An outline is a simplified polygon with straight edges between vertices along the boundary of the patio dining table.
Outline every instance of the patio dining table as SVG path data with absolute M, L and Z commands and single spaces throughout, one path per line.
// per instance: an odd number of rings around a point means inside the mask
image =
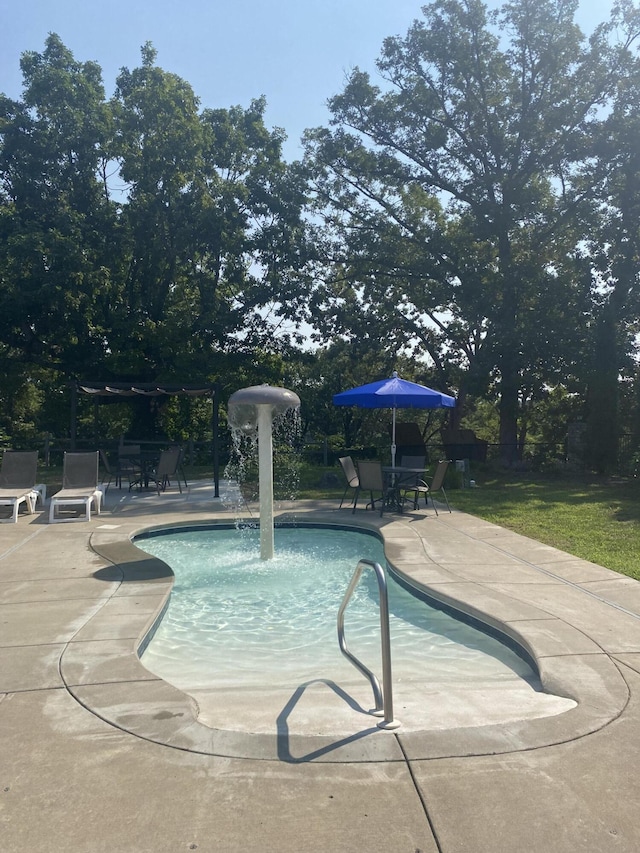
M 149 482 L 160 458 L 160 451 L 153 449 L 143 449 L 135 456 L 129 457 L 135 464 L 138 469 L 136 478 L 130 482 L 129 489 L 136 488 L 140 489 L 149 487 Z
M 396 466 L 383 466 L 382 470 L 385 478 L 384 508 L 394 511 L 403 512 L 404 500 L 402 493 L 403 487 L 410 487 L 419 479 L 424 479 L 430 470 L 424 466 L 419 468 Z

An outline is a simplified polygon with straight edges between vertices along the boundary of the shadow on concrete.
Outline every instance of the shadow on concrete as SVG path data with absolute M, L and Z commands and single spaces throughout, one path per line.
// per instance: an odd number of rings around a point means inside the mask
M 348 694 L 333 682 L 325 679 L 314 679 L 298 686 L 276 719 L 277 731 L 277 748 L 279 760 L 293 764 L 301 764 L 310 762 L 374 734 L 380 734 L 380 730 L 377 725 L 366 729 L 297 757 L 292 754 L 290 746 L 290 736 L 288 720 L 307 688 L 315 684 L 323 684 L 332 690 L 355 711 L 370 717 L 369 713 Z
M 166 581 L 174 579 L 174 574 L 171 568 L 164 562 L 158 558 L 147 554 L 138 549 L 128 540 L 123 542 L 92 544 L 93 550 L 112 565 L 98 570 L 92 575 L 98 580 L 108 582 L 119 581 L 124 582 L 157 581 Z

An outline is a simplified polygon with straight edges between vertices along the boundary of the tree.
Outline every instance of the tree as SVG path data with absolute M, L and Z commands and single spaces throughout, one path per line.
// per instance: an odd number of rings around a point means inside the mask
M 282 131 L 268 131 L 263 122 L 265 100 L 254 100 L 249 108 L 207 109 L 198 114 L 198 102 L 189 84 L 155 65 L 155 51 L 148 44 L 142 50 L 142 66 L 131 72 L 124 68 L 118 79 L 114 107 L 119 142 L 117 152 L 121 174 L 128 187 L 128 202 L 123 209 L 123 218 L 130 236 L 118 344 L 112 348 L 112 369 L 154 376 L 194 371 L 207 375 L 223 373 L 226 356 L 244 354 L 255 360 L 257 351 L 275 352 L 289 341 L 279 341 L 271 318 L 283 305 L 295 305 L 303 296 L 291 283 L 302 232 L 299 210 L 304 199 L 300 178 L 281 159 Z
M 438 0 L 423 8 L 424 20 L 414 22 L 405 38 L 387 38 L 377 65 L 386 89 L 373 84 L 369 75 L 355 68 L 343 92 L 330 101 L 333 129 L 307 133 L 308 163 L 313 172 L 318 204 L 335 239 L 321 244 L 334 270 L 337 256 L 348 273 L 347 282 L 363 315 L 383 317 L 389 330 L 398 329 L 394 345 L 413 340 L 450 380 L 466 368 L 470 382 L 485 383 L 491 375 L 500 387 L 500 441 L 509 462 L 518 443 L 518 416 L 523 391 L 535 376 L 538 384 L 572 358 L 559 331 L 577 326 L 572 310 L 581 302 L 563 259 L 575 248 L 576 234 L 567 227 L 587 186 L 577 186 L 578 166 L 591 155 L 590 136 L 624 75 L 634 37 L 632 7 L 624 3 L 614 9 L 612 21 L 598 28 L 587 43 L 574 21 L 575 0 L 516 0 L 491 13 L 480 0 Z M 610 42 L 611 33 L 618 24 L 625 34 L 620 45 Z
M 192 308 L 189 282 L 184 274 L 184 258 L 190 250 L 184 239 L 185 225 L 192 213 L 187 195 L 200 168 L 202 153 L 202 132 L 198 112 L 198 102 L 190 86 L 180 78 L 159 68 L 154 63 L 157 52 L 148 44 L 142 48 L 142 66 L 131 72 L 124 67 L 118 77 L 116 95 L 112 102 L 116 130 L 114 150 L 121 178 L 127 185 L 127 200 L 121 211 L 122 294 L 121 309 L 115 314 L 108 366 L 113 373 L 152 380 L 173 373 L 177 353 L 188 346 L 188 317 Z
M 22 102 L 0 97 L 0 350 L 5 366 L 5 390 L 0 393 L 5 409 L 31 412 L 36 395 L 29 398 L 29 406 L 5 399 L 29 379 L 51 385 L 87 375 L 112 380 L 226 379 L 230 359 L 249 373 L 272 368 L 296 343 L 296 335 L 282 330 L 287 317 L 295 321 L 305 297 L 297 270 L 304 265 L 305 239 L 300 213 L 305 188 L 300 170 L 281 161 L 282 131 L 264 127 L 265 100 L 257 99 L 246 108 L 199 110 L 198 100 L 188 82 L 156 66 L 153 46 L 143 46 L 141 67 L 119 74 L 115 96 L 106 102 L 98 65 L 76 61 L 57 35 L 50 35 L 43 53 L 24 53 L 22 62 L 25 84 Z
M 636 350 L 635 337 L 638 331 L 640 267 L 640 155 L 637 142 L 640 131 L 640 64 L 636 61 L 630 67 L 628 76 L 620 87 L 611 111 L 603 121 L 595 141 L 596 158 L 584 167 L 584 181 L 598 190 L 592 194 L 586 222 L 590 236 L 583 254 L 583 263 L 588 266 L 591 277 L 592 307 L 590 318 L 589 351 L 585 353 L 583 376 L 587 391 L 587 452 L 589 465 L 600 471 L 612 470 L 616 466 L 620 427 L 620 379 L 625 376 L 629 381 L 637 369 L 632 355 Z
M 25 53 L 21 62 L 25 83 L 24 102 L 0 98 L 1 135 L 0 156 L 0 336 L 7 358 L 21 365 L 36 365 L 69 373 L 98 363 L 104 352 L 104 331 L 112 305 L 110 262 L 115 210 L 107 199 L 99 176 L 107 159 L 110 124 L 99 68 L 93 63 L 77 63 L 56 35 L 50 35 L 44 53 Z

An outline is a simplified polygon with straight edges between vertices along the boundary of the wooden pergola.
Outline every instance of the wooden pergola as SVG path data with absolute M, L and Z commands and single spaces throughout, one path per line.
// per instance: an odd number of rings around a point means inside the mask
M 78 394 L 89 394 L 98 403 L 103 399 L 120 399 L 124 401 L 142 397 L 181 396 L 210 396 L 212 401 L 212 450 L 215 492 L 215 497 L 219 497 L 219 386 L 215 383 L 206 383 L 195 385 L 187 385 L 171 383 L 123 383 L 83 381 L 70 382 L 71 394 L 71 449 L 75 451 L 77 432 L 77 414 Z

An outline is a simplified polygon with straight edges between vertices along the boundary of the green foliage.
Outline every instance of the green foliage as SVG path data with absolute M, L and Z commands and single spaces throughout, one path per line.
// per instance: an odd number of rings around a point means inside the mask
M 10 442 L 13 449 L 30 448 L 38 439 L 37 416 L 42 404 L 45 392 L 39 383 L 31 382 L 25 382 L 23 375 L 6 376 L 0 391 L 0 434 L 4 435 L 4 442 Z
M 308 131 L 304 164 L 282 161 L 283 130 L 266 128 L 263 97 L 241 106 L 203 108 L 188 82 L 158 66 L 154 46 L 143 45 L 139 68 L 122 68 L 113 97 L 106 99 L 98 64 L 78 61 L 54 33 L 41 51 L 23 54 L 24 92 L 20 101 L 0 98 L 0 432 L 25 445 L 47 434 L 68 432 L 68 380 L 78 377 L 120 380 L 221 381 L 223 399 L 238 387 L 265 382 L 292 387 L 301 397 L 305 434 L 330 438 L 331 447 L 388 447 L 387 413 L 333 408 L 333 393 L 400 371 L 403 376 L 457 394 L 454 422 L 506 447 L 561 443 L 567 424 L 581 416 L 589 420 L 589 464 L 602 471 L 612 468 L 620 430 L 640 438 L 636 349 L 640 239 L 640 63 L 634 49 L 639 11 L 624 0 L 587 41 L 574 23 L 575 3 L 562 0 L 515 0 L 492 12 L 479 0 L 434 0 L 405 34 L 385 40 L 375 78 L 355 68 L 342 92 L 331 99 L 332 127 Z M 103 407 L 98 426 L 110 438 L 133 429 L 143 435 L 206 436 L 210 425 L 205 404 L 173 401 L 163 406 Z M 310 323 L 316 354 L 302 348 L 301 322 Z M 93 410 L 79 412 L 82 435 L 94 435 Z M 424 430 L 437 433 L 437 416 Z
M 265 100 L 252 101 L 250 106 L 200 110 L 197 97 L 186 81 L 156 66 L 156 52 L 150 44 L 143 46 L 140 68 L 121 70 L 113 99 L 106 101 L 98 65 L 78 62 L 57 35 L 49 35 L 43 53 L 25 52 L 21 63 L 25 82 L 23 101 L 15 102 L 0 95 L 0 348 L 9 375 L 27 379 L 37 369 L 49 371 L 50 388 L 62 388 L 72 378 L 188 382 L 228 377 L 228 364 L 243 361 L 255 373 L 289 352 L 296 336 L 283 328 L 286 318 L 298 322 L 305 300 L 301 270 L 306 250 L 300 212 L 304 199 L 302 174 L 281 160 L 282 130 L 268 130 L 264 123 Z M 127 426 L 150 434 L 162 424 L 177 437 L 207 431 L 197 406 L 189 414 L 170 408 L 160 414 L 141 403 L 124 419 L 113 410 L 103 418 L 108 434 Z M 9 381 L 4 397 L 11 397 L 11 427 L 20 430 L 19 401 Z M 80 430 L 91 431 L 91 416 L 80 415 Z M 68 429 L 68 412 L 53 428 L 59 433 Z
M 488 400 L 480 398 L 467 401 L 468 409 L 462 423 L 462 427 L 473 430 L 477 438 L 490 442 L 494 442 L 498 433 L 498 413 L 497 406 L 492 402 Z
M 168 398 L 161 408 L 160 419 L 163 434 L 172 441 L 184 442 L 190 439 L 197 441 L 210 440 L 212 431 L 212 410 L 213 404 L 210 398 L 181 396 L 174 396 Z
M 622 377 L 629 383 L 636 370 L 640 272 L 640 158 L 635 140 L 640 129 L 640 69 L 637 62 L 630 65 L 625 79 L 621 82 L 612 108 L 599 130 L 595 143 L 598 157 L 584 166 L 583 175 L 584 182 L 600 181 L 602 188 L 600 198 L 606 198 L 606 204 L 599 203 L 596 197 L 583 213 L 590 232 L 584 262 L 591 277 L 594 296 L 591 323 L 591 351 L 585 354 L 584 364 L 587 383 L 588 461 L 593 470 L 610 471 L 615 468 L 618 433 L 622 430 L 637 433 L 637 425 L 629 424 L 628 416 L 633 407 L 622 405 L 623 383 L 618 380 Z
M 356 68 L 342 92 L 330 100 L 333 130 L 319 129 L 307 133 L 307 161 L 316 194 L 317 214 L 324 217 L 317 236 L 319 251 L 327 260 L 314 309 L 328 337 L 338 333 L 356 341 L 369 334 L 390 357 L 406 351 L 434 366 L 442 387 L 457 387 L 461 417 L 467 395 L 484 394 L 492 383 L 498 391 L 499 439 L 505 447 L 515 449 L 526 429 L 527 402 L 542 399 L 546 387 L 561 382 L 582 363 L 594 291 L 571 262 L 588 236 L 578 215 L 583 203 L 607 204 L 599 194 L 602 179 L 594 174 L 589 181 L 584 166 L 594 158 L 603 117 L 636 62 L 630 48 L 637 33 L 632 8 L 625 4 L 615 7 L 611 24 L 598 28 L 588 42 L 573 21 L 576 5 L 559 0 L 521 0 L 490 13 L 480 0 L 462 3 L 438 0 L 422 8 L 424 18 L 413 23 L 406 36 L 386 39 L 378 64 L 382 86 Z
M 69 373 L 94 367 L 104 353 L 103 330 L 110 304 L 110 238 L 114 225 L 114 209 L 106 200 L 98 175 L 106 159 L 110 124 L 98 67 L 93 63 L 78 64 L 56 35 L 51 35 L 42 54 L 26 53 L 21 61 L 25 82 L 24 103 L 0 99 L 0 128 L 3 134 L 0 155 L 0 340 L 8 349 L 7 358 L 49 368 L 61 368 Z

